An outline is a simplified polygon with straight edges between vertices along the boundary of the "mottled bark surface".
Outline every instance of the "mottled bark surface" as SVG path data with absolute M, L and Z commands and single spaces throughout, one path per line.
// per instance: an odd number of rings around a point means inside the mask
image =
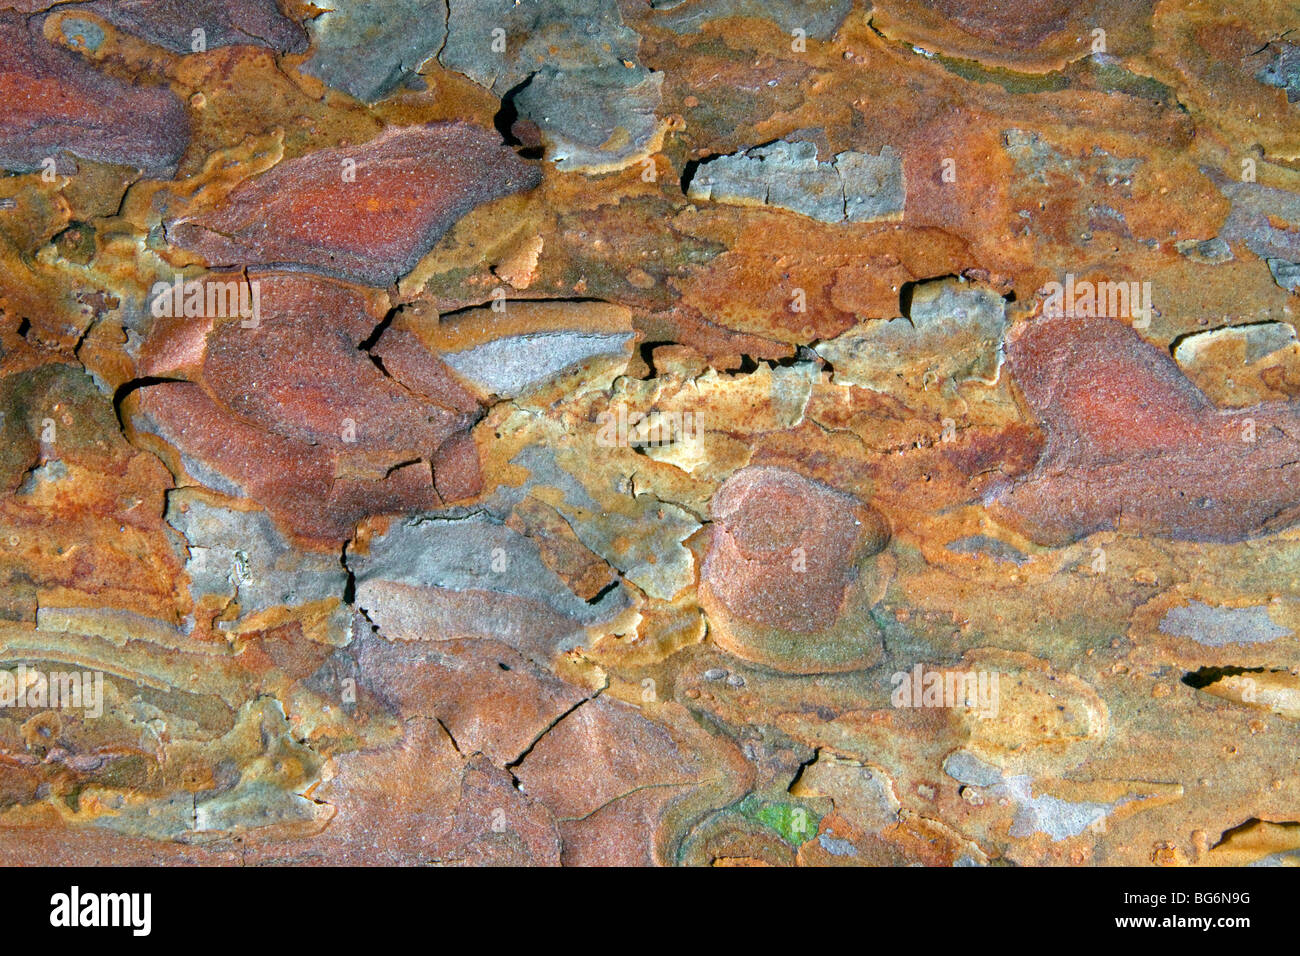
M 1288 3 L 769 0 L 337 0 L 325 6 L 256 0 L 120 3 L 19 0 L 0 6 L 0 863 L 1029 865 L 1290 863 L 1300 859 L 1300 479 L 1300 56 Z

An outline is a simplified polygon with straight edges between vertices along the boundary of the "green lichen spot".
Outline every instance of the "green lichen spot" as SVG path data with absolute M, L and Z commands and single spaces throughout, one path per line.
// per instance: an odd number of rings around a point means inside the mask
M 798 804 L 765 801 L 751 794 L 735 807 L 736 811 L 746 818 L 777 833 L 784 841 L 794 846 L 798 846 L 810 839 L 818 832 L 821 817 L 805 806 Z

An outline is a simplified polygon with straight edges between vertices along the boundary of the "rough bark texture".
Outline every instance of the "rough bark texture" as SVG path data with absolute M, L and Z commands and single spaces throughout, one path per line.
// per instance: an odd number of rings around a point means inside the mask
M 1300 285 L 1300 58 L 1292 6 L 1279 1 L 681 0 L 677 2 L 334 0 L 328 8 L 253 0 L 121 3 L 0 2 L 0 767 L 0 862 L 889 865 L 1286 863 L 1300 859 L 1300 577 L 1300 348 L 1293 319 Z

